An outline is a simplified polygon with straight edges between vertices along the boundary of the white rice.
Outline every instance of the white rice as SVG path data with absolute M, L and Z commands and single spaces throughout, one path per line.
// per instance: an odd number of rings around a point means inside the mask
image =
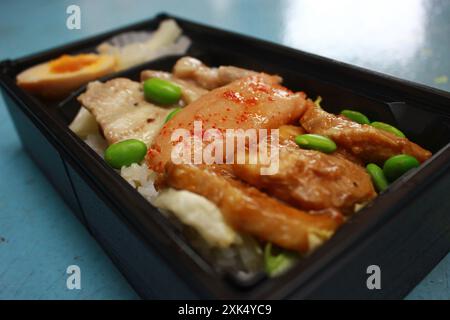
M 94 133 L 92 134 L 88 134 L 84 142 L 89 146 L 98 154 L 103 158 L 104 154 L 104 152 L 106 149 L 108 145 L 105 139 L 98 133 Z
M 220 211 L 215 204 L 203 197 L 185 190 L 164 189 L 160 194 L 154 187 L 154 181 L 157 175 L 144 164 L 133 164 L 128 167 L 123 167 L 120 171 L 121 176 L 145 198 L 165 215 L 173 220 L 174 217 L 183 230 L 186 237 L 197 251 L 219 269 L 233 269 L 249 273 L 261 270 L 263 266 L 263 255 L 259 244 L 251 237 L 238 234 L 226 224 Z

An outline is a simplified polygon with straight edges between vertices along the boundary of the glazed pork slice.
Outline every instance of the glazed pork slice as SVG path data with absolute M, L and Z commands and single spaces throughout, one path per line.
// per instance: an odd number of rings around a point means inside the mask
M 296 136 L 308 133 L 301 126 L 289 125 L 284 125 L 279 128 L 279 143 L 282 145 L 294 147 L 299 148 L 295 141 Z M 361 160 L 350 153 L 345 149 L 339 146 L 336 151 L 331 154 L 334 156 L 351 161 L 352 162 L 361 166 L 364 164 Z
M 141 84 L 124 78 L 117 78 L 103 83 L 96 81 L 89 84 L 85 93 L 81 94 L 78 99 L 83 106 L 93 115 L 100 126 L 106 140 L 111 144 L 123 140 L 132 138 L 141 140 L 149 145 L 163 125 L 166 116 L 172 110 L 158 107 L 144 100 Z
M 351 154 L 366 163 L 371 162 L 382 164 L 390 157 L 399 154 L 407 154 L 416 157 L 421 163 L 431 157 L 431 153 L 414 143 L 405 138 L 401 138 L 390 133 L 373 127 L 369 125 L 363 125 L 326 112 L 308 99 L 307 104 L 307 109 L 300 120 L 302 127 L 309 132 L 326 136 L 334 140 L 339 147 L 343 148 Z
M 296 136 L 301 135 L 306 133 L 306 132 L 303 128 L 299 126 L 289 125 L 283 125 L 278 128 L 279 136 L 279 143 L 286 146 L 297 147 L 297 145 L 295 141 Z
M 181 89 L 182 94 L 181 99 L 187 104 L 188 104 L 196 100 L 200 97 L 209 91 L 199 86 L 192 81 L 180 79 L 167 72 L 150 70 L 144 70 L 141 74 L 141 82 L 151 78 L 158 78 L 173 82 L 178 85 Z
M 166 163 L 171 159 L 172 148 L 177 142 L 172 140 L 172 133 L 178 129 L 185 129 L 194 134 L 194 122 L 200 123 L 203 131 L 214 128 L 223 133 L 228 129 L 274 129 L 282 125 L 296 122 L 304 111 L 305 96 L 301 93 L 294 93 L 279 85 L 277 77 L 264 74 L 259 74 L 237 80 L 226 86 L 215 89 L 204 95 L 178 112 L 170 121 L 166 123 L 155 140 L 147 156 L 147 164 L 155 171 L 162 172 Z
M 205 197 L 217 205 L 221 211 L 227 223 L 232 226 L 235 230 L 252 235 L 261 240 L 272 242 L 283 248 L 297 251 L 301 253 L 308 253 L 333 235 L 335 231 L 343 222 L 343 216 L 335 209 L 329 209 L 311 212 L 302 211 L 288 206 L 264 193 L 237 180 L 218 175 L 206 166 L 202 168 L 191 165 L 176 165 L 168 163 L 165 173 L 158 183 L 161 186 L 167 186 L 177 189 L 187 190 Z
M 278 170 L 272 175 L 261 175 L 261 161 L 257 164 L 233 164 L 233 172 L 235 176 L 255 187 L 279 199 L 296 207 L 308 210 L 319 210 L 329 208 L 335 208 L 347 215 L 354 213 L 355 205 L 368 202 L 376 196 L 370 177 L 366 172 L 364 168 L 350 161 L 335 156 L 312 150 L 305 150 L 289 145 L 280 145 L 278 157 L 279 161 Z
M 215 68 L 208 67 L 199 60 L 191 57 L 183 57 L 178 60 L 173 69 L 174 76 L 181 79 L 185 79 L 193 81 L 202 87 L 209 90 L 226 85 L 238 79 L 258 74 L 257 72 L 232 66 L 222 66 Z M 280 83 L 282 79 L 278 77 L 279 81 Z

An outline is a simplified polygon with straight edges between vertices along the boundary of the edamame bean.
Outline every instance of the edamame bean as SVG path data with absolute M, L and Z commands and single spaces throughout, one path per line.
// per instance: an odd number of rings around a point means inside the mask
M 383 169 L 384 174 L 388 180 L 392 182 L 402 175 L 408 171 L 412 169 L 420 166 L 419 161 L 415 158 L 409 155 L 404 154 L 400 154 L 392 157 L 387 160 L 384 164 Z
M 366 166 L 367 170 L 372 179 L 373 183 L 375 187 L 379 192 L 383 191 L 388 188 L 389 184 L 386 178 L 382 169 L 378 165 L 371 163 Z
M 120 169 L 124 166 L 129 166 L 134 163 L 140 163 L 144 158 L 147 152 L 147 147 L 145 143 L 139 140 L 135 139 L 131 139 L 118 142 L 111 145 L 106 149 L 104 156 L 106 162 L 112 167 L 116 169 Z
M 370 122 L 368 118 L 363 114 L 357 111 L 349 110 L 343 110 L 342 112 L 341 110 L 341 115 L 343 115 L 353 121 L 362 124 L 370 124 Z
M 143 85 L 145 98 L 150 101 L 162 105 L 166 105 L 173 104 L 179 101 L 181 97 L 181 88 L 171 82 L 162 79 L 156 78 L 152 78 L 145 81 Z
M 307 149 L 311 149 L 321 151 L 325 153 L 331 153 L 335 151 L 337 147 L 333 140 L 325 136 L 314 134 L 304 134 L 296 136 L 295 141 L 300 147 Z
M 181 111 L 182 108 L 179 107 L 175 109 L 167 115 L 167 116 L 164 123 L 166 123 L 170 120 L 180 111 Z
M 391 133 L 397 136 L 402 138 L 406 138 L 406 136 L 398 129 L 393 126 L 390 125 L 382 122 L 372 122 L 370 125 L 378 129 L 386 131 Z

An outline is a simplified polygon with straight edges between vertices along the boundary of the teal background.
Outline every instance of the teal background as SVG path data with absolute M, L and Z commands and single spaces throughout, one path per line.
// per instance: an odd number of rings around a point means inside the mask
M 450 63 L 450 1 L 444 0 L 379 0 L 301 1 L 242 0 L 140 1 L 99 0 L 85 1 L 1 0 L 0 5 L 0 60 L 19 57 L 63 44 L 151 17 L 162 11 L 215 26 L 272 41 L 449 91 Z M 138 299 L 137 295 L 94 240 L 80 224 L 23 150 L 2 100 L 0 102 L 0 299 Z M 450 299 L 450 256 L 448 255 L 409 295 L 407 299 Z M 82 271 L 82 290 L 69 291 L 66 287 L 66 267 L 72 264 L 78 264 Z M 66 7 L 71 4 L 80 5 L 82 13 L 82 30 L 67 30 L 66 25 Z

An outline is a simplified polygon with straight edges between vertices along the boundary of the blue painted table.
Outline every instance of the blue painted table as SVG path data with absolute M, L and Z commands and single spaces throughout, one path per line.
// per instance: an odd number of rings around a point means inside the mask
M 395 0 L 288 1 L 256 0 L 252 1 L 202 0 L 189 1 L 147 0 L 121 1 L 117 0 L 67 1 L 1 1 L 0 6 L 0 59 L 15 58 L 92 35 L 150 17 L 163 11 L 223 28 L 251 35 L 422 83 L 449 91 L 450 61 L 448 57 L 450 46 L 450 2 L 443 0 Z M 0 100 L 0 299 L 137 299 L 136 295 L 105 254 L 74 217 L 37 168 L 24 153 L 3 104 Z M 450 299 L 450 254 L 408 295 L 409 299 Z M 67 290 L 66 285 L 66 267 L 72 264 L 80 265 L 82 272 L 82 290 Z M 74 3 L 82 7 L 81 30 L 70 31 L 66 27 L 66 7 Z

